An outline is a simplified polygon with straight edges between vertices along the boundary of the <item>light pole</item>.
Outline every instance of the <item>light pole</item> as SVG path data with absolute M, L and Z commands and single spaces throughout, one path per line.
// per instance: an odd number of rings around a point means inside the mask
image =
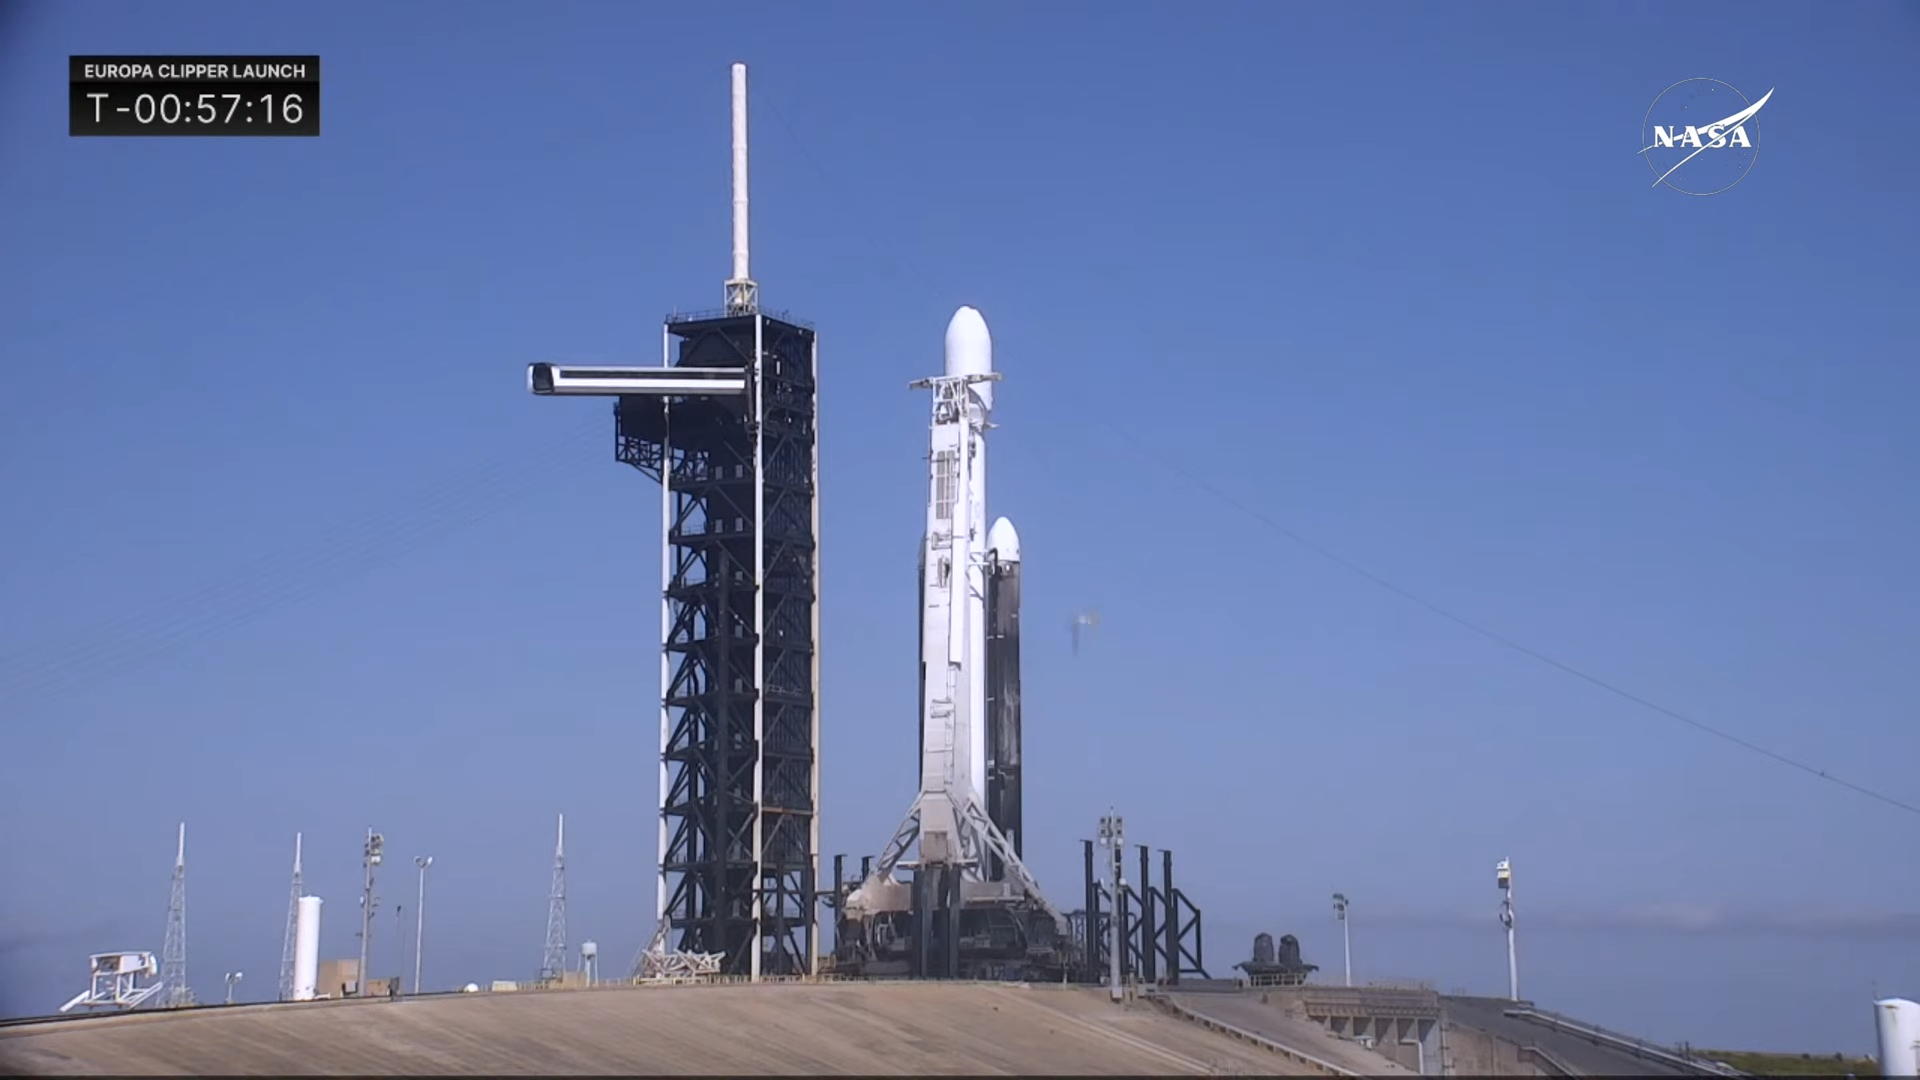
M 1348 912 L 1349 904 L 1348 898 L 1342 893 L 1335 893 L 1332 897 L 1337 920 L 1342 924 L 1344 964 L 1344 981 L 1347 988 L 1352 986 L 1352 972 L 1350 938 L 1350 925 Z
M 424 898 L 427 871 L 433 863 L 433 856 L 418 856 L 414 861 L 419 870 L 419 883 L 416 907 L 416 918 L 414 990 L 416 994 L 421 992 L 421 978 L 423 951 L 424 917 Z
M 243 977 L 243 973 L 239 971 L 225 973 L 226 991 L 225 1004 L 230 1005 L 234 1003 L 235 986 Z
M 366 996 L 371 932 L 373 927 L 372 917 L 379 901 L 375 893 L 375 872 L 381 861 L 384 841 L 382 836 L 369 827 L 363 847 L 363 859 L 364 877 L 361 903 L 360 954 L 355 979 L 355 996 Z
M 1109 959 L 1111 999 L 1116 1002 L 1123 1001 L 1121 925 L 1122 921 L 1123 858 L 1124 850 L 1123 821 L 1118 815 L 1101 817 L 1099 831 L 1100 844 L 1110 849 L 1110 864 Z
M 1517 966 L 1515 942 L 1515 916 L 1512 898 L 1513 888 L 1510 860 L 1502 858 L 1496 865 L 1497 883 L 1502 895 L 1500 918 L 1506 933 L 1507 957 L 1509 972 L 1509 995 L 1511 1000 L 1518 1002 Z

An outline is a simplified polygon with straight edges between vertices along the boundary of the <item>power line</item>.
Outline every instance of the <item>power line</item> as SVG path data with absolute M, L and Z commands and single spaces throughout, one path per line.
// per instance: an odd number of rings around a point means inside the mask
M 1095 413 L 1099 423 L 1117 437 L 1124 453 L 1167 471 L 1279 533 L 1283 537 L 1383 589 L 1503 647 L 1660 715 L 1730 744 L 1910 814 L 1920 815 L 1920 807 L 1841 777 L 1674 710 L 1532 648 L 1444 608 L 1315 543 L 1201 477 L 1160 457 L 1148 458 L 1134 451 L 1129 436 L 1103 414 Z M 761 97 L 794 140 L 804 158 L 831 187 L 836 184 L 816 160 L 770 96 Z M 895 247 L 883 247 L 874 239 L 875 248 L 926 283 L 930 280 Z
M 194 590 L 157 608 L 106 624 L 83 638 L 86 644 L 44 648 L 17 654 L 0 667 L 0 697 L 13 698 L 15 705 L 125 673 L 165 655 L 185 641 L 204 638 L 247 623 L 271 611 L 297 604 L 341 583 L 393 563 L 451 532 L 485 519 L 541 490 L 540 480 L 568 458 L 572 449 L 588 437 L 603 436 L 603 419 L 596 418 L 554 439 L 531 455 L 523 453 L 472 468 L 463 483 L 439 483 L 410 501 L 401 516 L 363 514 L 331 532 L 321 544 L 281 550 L 256 564 L 251 574 L 239 575 Z
M 1127 453 L 1175 475 L 1184 482 L 1211 495 L 1255 521 L 1265 525 L 1288 540 L 1395 595 L 1514 652 L 1590 684 L 1620 698 L 1730 744 L 1903 811 L 1920 816 L 1920 807 L 1838 776 L 1677 711 L 1528 646 L 1432 602 L 1309 539 L 1200 476 L 1167 461 L 1136 454 L 1129 448 Z M 1102 416 L 1098 421 L 1127 445 L 1125 432 Z

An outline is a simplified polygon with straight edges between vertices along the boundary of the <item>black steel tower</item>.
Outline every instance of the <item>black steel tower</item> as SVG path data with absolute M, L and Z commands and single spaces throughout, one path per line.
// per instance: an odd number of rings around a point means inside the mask
M 721 973 L 752 976 L 814 974 L 817 960 L 818 629 L 817 346 L 814 330 L 799 319 L 763 310 L 748 270 L 745 66 L 733 67 L 733 267 L 723 310 L 667 319 L 659 368 L 586 368 L 537 363 L 529 372 L 534 394 L 615 396 L 616 458 L 661 484 L 663 506 L 661 768 L 657 950 L 717 956 Z

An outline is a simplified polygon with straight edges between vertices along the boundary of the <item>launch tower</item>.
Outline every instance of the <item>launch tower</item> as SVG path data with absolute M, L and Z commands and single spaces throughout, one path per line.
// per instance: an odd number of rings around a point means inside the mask
M 733 261 L 722 310 L 669 317 L 662 332 L 662 366 L 626 368 L 533 364 L 528 387 L 537 395 L 614 397 L 616 458 L 660 484 L 663 523 L 657 932 L 640 966 L 675 955 L 716 959 L 720 973 L 751 976 L 813 974 L 817 955 L 816 881 L 818 870 L 818 568 L 817 341 L 811 325 L 763 308 L 749 272 L 746 67 L 732 68 Z

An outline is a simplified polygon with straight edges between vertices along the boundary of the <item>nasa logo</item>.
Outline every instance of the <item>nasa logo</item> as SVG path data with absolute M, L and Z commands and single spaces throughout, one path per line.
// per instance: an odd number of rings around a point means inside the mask
M 1754 117 L 1772 96 L 1772 90 L 1753 102 L 1730 84 L 1711 78 L 1689 78 L 1673 84 L 1655 98 L 1643 121 L 1641 157 L 1645 158 L 1654 177 L 1653 187 L 1665 186 L 1684 195 L 1715 195 L 1737 185 L 1753 168 L 1759 149 Z

